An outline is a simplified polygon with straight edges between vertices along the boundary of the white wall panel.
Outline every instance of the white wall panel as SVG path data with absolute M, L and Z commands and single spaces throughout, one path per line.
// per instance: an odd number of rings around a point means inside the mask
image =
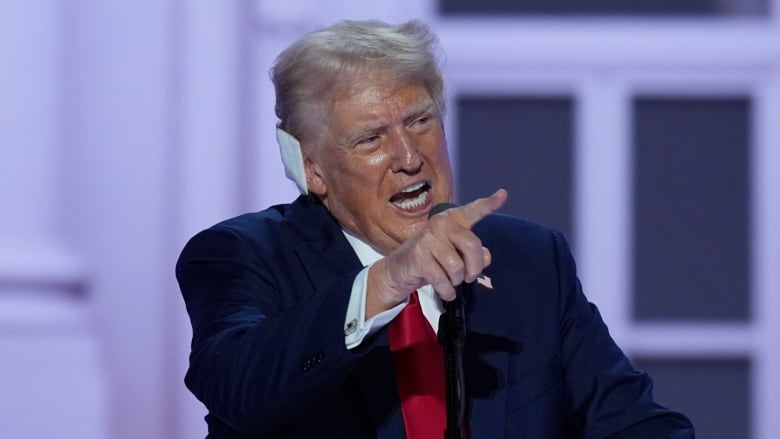
M 88 300 L 81 294 L 85 278 L 83 259 L 69 248 L 60 233 L 61 185 L 58 160 L 64 152 L 61 137 L 60 105 L 62 100 L 61 59 L 62 16 L 59 2 L 53 0 L 32 2 L 13 0 L 0 3 L 0 94 L 4 103 L 0 108 L 0 359 L 0 437 L 76 437 L 88 439 L 106 438 L 107 381 L 98 340 L 88 314 Z
M 170 2 L 155 0 L 132 1 L 76 0 L 63 5 L 65 38 L 62 57 L 64 61 L 63 153 L 59 159 L 62 206 L 58 214 L 63 234 L 71 248 L 83 257 L 87 281 L 86 293 L 90 298 L 90 316 L 99 335 L 110 386 L 107 420 L 111 439 L 168 437 L 171 430 L 168 363 L 165 354 L 169 348 L 170 317 L 166 312 L 167 295 L 173 295 L 172 269 L 175 258 L 167 223 L 177 196 L 171 172 L 171 77 L 173 33 Z
M 753 162 L 753 210 L 752 239 L 754 244 L 752 258 L 754 262 L 752 281 L 755 293 L 753 313 L 757 330 L 755 339 L 757 344 L 756 363 L 754 370 L 753 390 L 755 394 L 753 420 L 756 438 L 765 439 L 777 437 L 780 432 L 780 364 L 780 317 L 780 227 L 780 130 L 777 125 L 780 120 L 780 74 L 776 71 L 758 84 L 756 91 L 756 106 L 754 127 L 754 140 L 756 147 Z M 780 7 L 780 2 L 775 2 L 776 6 Z

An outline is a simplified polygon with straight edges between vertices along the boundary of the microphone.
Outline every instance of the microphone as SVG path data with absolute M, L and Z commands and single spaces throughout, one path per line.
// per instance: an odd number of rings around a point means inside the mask
M 440 203 L 432 207 L 429 213 L 428 217 L 429 219 L 433 216 L 449 209 L 458 207 L 458 205 L 454 203 L 448 202 L 443 202 L 445 203 Z
M 439 343 L 443 348 L 445 360 L 445 378 L 447 425 L 443 435 L 444 439 L 462 439 L 462 428 L 466 406 L 465 383 L 465 374 L 463 360 L 463 351 L 466 335 L 466 323 L 463 299 L 465 295 L 470 293 L 472 284 L 465 281 L 455 287 L 456 293 L 454 300 L 444 303 L 444 311 L 439 318 L 438 339 Z M 441 203 L 434 206 L 429 213 L 429 219 L 433 216 L 451 208 L 458 207 L 453 203 Z
M 440 335 L 442 335 L 442 329 L 445 329 L 444 334 L 453 343 L 462 349 L 465 340 L 466 330 L 466 324 L 463 300 L 464 296 L 469 293 L 472 285 L 464 281 L 460 285 L 455 286 L 456 296 L 454 300 L 444 303 L 445 312 L 440 319 L 439 326 Z M 452 208 L 458 207 L 456 203 L 447 202 L 440 203 L 432 207 L 429 213 L 429 219 L 435 215 Z

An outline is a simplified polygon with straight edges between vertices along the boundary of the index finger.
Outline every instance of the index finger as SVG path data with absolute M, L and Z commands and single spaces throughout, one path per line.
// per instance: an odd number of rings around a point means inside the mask
M 477 199 L 458 208 L 452 210 L 457 212 L 457 215 L 461 223 L 466 227 L 471 228 L 489 214 L 494 212 L 502 207 L 506 201 L 508 194 L 506 190 L 502 188 L 487 197 Z

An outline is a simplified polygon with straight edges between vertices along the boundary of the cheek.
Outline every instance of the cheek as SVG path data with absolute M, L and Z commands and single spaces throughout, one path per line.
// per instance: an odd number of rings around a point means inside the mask
M 446 146 L 447 145 L 443 142 L 431 143 L 429 146 L 429 150 L 428 157 L 431 163 L 439 174 L 449 174 L 450 172 L 449 158 Z
M 337 164 L 334 164 L 336 171 L 330 174 L 332 193 L 347 203 L 358 205 L 363 209 L 373 202 L 375 198 L 382 181 L 383 174 L 380 166 L 374 166 L 373 161 L 362 160 L 358 161 L 350 160 L 345 160 Z
M 439 151 L 438 156 L 438 162 L 441 167 L 445 168 L 447 168 L 442 170 L 446 171 L 449 171 L 449 156 L 446 148 L 442 147 Z
M 420 145 L 422 145 L 428 156 L 436 159 L 440 161 L 442 157 L 447 157 L 447 146 L 444 134 L 441 130 L 436 129 L 425 134 L 420 140 Z
M 365 168 L 367 172 L 371 172 L 372 175 L 376 175 L 379 171 L 385 164 L 387 160 L 387 156 L 382 153 L 378 153 L 362 158 L 357 166 Z
M 387 158 L 386 154 L 370 154 L 372 155 L 348 158 L 339 163 L 340 174 L 354 182 L 358 182 L 362 185 L 359 189 L 365 191 L 370 190 L 372 186 L 378 186 L 382 179 L 386 168 Z

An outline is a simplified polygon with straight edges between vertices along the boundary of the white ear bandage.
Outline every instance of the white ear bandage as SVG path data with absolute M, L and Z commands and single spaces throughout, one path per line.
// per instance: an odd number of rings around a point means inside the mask
M 289 133 L 281 129 L 276 129 L 276 136 L 280 151 L 281 156 L 285 171 L 285 175 L 296 184 L 302 194 L 308 193 L 308 190 L 304 165 L 300 143 L 296 138 Z

